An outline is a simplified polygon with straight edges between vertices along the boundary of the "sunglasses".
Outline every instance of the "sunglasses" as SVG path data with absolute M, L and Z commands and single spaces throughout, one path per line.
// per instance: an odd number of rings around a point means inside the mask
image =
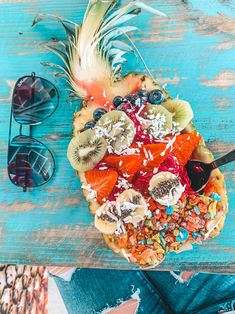
M 11 182 L 17 186 L 22 187 L 24 192 L 26 191 L 28 187 L 38 187 L 48 182 L 54 174 L 55 168 L 55 163 L 54 158 L 50 150 L 44 144 L 32 137 L 32 132 L 33 126 L 39 124 L 53 114 L 59 103 L 59 93 L 55 86 L 50 82 L 43 78 L 35 76 L 34 72 L 29 76 L 22 77 L 17 81 L 13 91 L 11 110 L 9 134 L 8 153 L 8 175 Z M 19 135 L 15 136 L 11 141 L 12 121 L 12 116 L 19 125 Z M 22 125 L 29 125 L 29 135 L 22 135 Z

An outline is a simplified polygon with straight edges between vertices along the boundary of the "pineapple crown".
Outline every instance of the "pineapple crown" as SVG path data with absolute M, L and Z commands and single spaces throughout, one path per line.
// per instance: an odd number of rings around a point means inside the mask
M 80 98 L 87 99 L 89 86 L 94 85 L 102 85 L 106 91 L 115 81 L 121 72 L 123 63 L 126 62 L 125 53 L 136 51 L 147 69 L 147 67 L 137 48 L 128 35 L 128 33 L 138 29 L 134 26 L 123 25 L 138 15 L 142 9 L 157 15 L 166 16 L 161 12 L 152 8 L 138 0 L 133 0 L 123 7 L 113 10 L 119 0 L 90 0 L 81 25 L 55 15 L 47 14 L 40 14 L 36 16 L 33 22 L 33 26 L 46 19 L 51 19 L 60 22 L 66 31 L 67 37 L 67 41 L 58 41 L 56 46 L 47 44 L 47 49 L 51 50 L 61 58 L 63 62 L 63 66 L 51 63 L 44 63 L 44 65 L 48 65 L 61 70 L 65 75 L 68 82 L 71 86 L 73 90 Z M 128 44 L 120 39 L 121 35 L 127 38 Z

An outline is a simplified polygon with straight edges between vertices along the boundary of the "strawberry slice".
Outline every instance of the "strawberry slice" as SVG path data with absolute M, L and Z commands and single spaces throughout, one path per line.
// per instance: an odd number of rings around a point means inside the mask
M 90 184 L 92 190 L 95 190 L 97 194 L 97 201 L 101 204 L 103 204 L 107 199 L 112 191 L 116 183 L 118 178 L 118 174 L 116 171 L 112 170 L 99 170 L 93 169 L 95 170 L 89 170 L 85 172 L 85 176 L 88 184 Z
M 173 148 L 172 155 L 176 157 L 177 158 L 180 165 L 184 165 L 187 163 L 191 156 L 194 150 L 199 143 L 201 137 L 199 133 L 189 133 L 187 134 L 182 134 L 177 136 L 175 141 L 173 145 Z
M 167 143 L 157 143 L 155 144 L 147 144 L 142 146 L 141 150 L 141 154 L 143 159 L 143 163 L 140 169 L 140 170 L 145 171 L 150 171 L 154 169 L 159 167 L 161 163 L 165 160 L 170 152 L 170 148 L 166 148 Z
M 139 168 L 141 164 L 141 157 L 137 155 L 124 155 L 120 156 L 114 155 L 109 155 L 103 160 L 107 163 L 112 166 L 121 173 L 122 176 L 129 182 L 131 182 L 134 176 L 139 169 Z

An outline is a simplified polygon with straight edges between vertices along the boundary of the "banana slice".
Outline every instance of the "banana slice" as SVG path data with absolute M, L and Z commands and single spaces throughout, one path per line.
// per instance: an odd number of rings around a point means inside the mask
M 113 234 L 117 229 L 117 223 L 118 219 L 115 215 L 115 214 L 110 211 L 112 211 L 116 209 L 112 206 L 111 201 L 109 204 L 108 202 L 104 204 L 96 211 L 95 218 L 95 227 L 104 234 Z
M 122 217 L 123 217 L 124 222 L 136 224 L 143 220 L 143 218 L 146 214 L 147 210 L 147 205 L 144 198 L 140 193 L 133 189 L 128 189 L 120 194 L 117 199 L 116 206 L 117 213 Z
M 106 139 L 108 143 L 109 147 L 111 147 L 114 153 L 119 154 L 124 150 L 130 146 L 134 138 L 135 134 L 135 130 L 134 123 L 130 119 L 123 111 L 114 110 L 109 112 L 101 117 L 97 123 L 95 130 L 99 133 L 103 135 Z
M 180 182 L 179 177 L 169 172 L 160 172 L 152 177 L 151 181 L 150 179 L 149 190 L 151 195 L 156 201 L 162 205 L 167 206 L 176 204 L 179 199 L 184 191 L 186 186 L 182 186 Z
M 71 140 L 68 147 L 67 155 L 70 162 L 73 168 L 79 171 L 86 171 L 91 169 L 95 167 L 98 162 L 103 158 L 106 152 L 107 148 L 107 144 L 104 138 L 97 136 L 94 130 L 90 129 L 80 133 Z
M 172 129 L 172 114 L 165 108 L 161 105 L 155 106 L 157 105 L 152 105 L 148 104 L 146 107 L 146 110 L 144 114 L 145 123 L 145 127 L 144 127 L 153 137 L 158 138 L 162 136 L 166 135 L 170 133 Z
M 168 111 L 172 113 L 173 119 L 173 120 L 176 124 L 176 128 L 180 130 L 184 129 L 189 123 L 193 118 L 193 112 L 189 103 L 185 101 L 178 99 L 170 99 L 165 102 L 162 103 L 163 107 L 167 109 Z
M 133 189 L 128 189 L 120 194 L 115 202 L 107 202 L 100 207 L 96 212 L 95 217 L 95 227 L 100 231 L 105 234 L 112 234 L 116 232 L 116 231 L 120 233 L 125 232 L 125 228 L 124 223 L 132 223 L 136 226 L 140 221 L 142 221 L 147 212 L 147 205 L 145 201 L 143 196 L 138 192 Z

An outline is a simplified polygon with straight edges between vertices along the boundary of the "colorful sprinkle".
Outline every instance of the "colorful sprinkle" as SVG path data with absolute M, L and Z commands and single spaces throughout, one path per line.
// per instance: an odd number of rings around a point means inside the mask
M 211 198 L 215 199 L 216 201 L 220 201 L 221 199 L 221 197 L 216 193 L 212 193 L 208 196 Z
M 162 237 L 160 240 L 163 247 L 165 246 L 166 242 Z
M 179 232 L 180 231 L 176 229 L 176 230 L 173 231 L 174 236 L 178 236 Z
M 198 232 L 192 232 L 193 239 L 194 238 L 196 238 L 201 236 L 202 235 Z
M 174 209 L 172 205 L 168 206 L 166 208 L 166 214 L 168 215 L 172 215 L 174 211 Z
M 204 215 L 205 220 L 206 219 L 210 219 L 211 217 L 210 213 L 208 213 Z
M 180 228 L 179 230 L 179 234 L 176 238 L 176 241 L 179 242 L 186 241 L 189 235 L 189 234 L 188 230 L 184 229 L 185 228 Z
M 178 220 L 179 218 L 179 214 L 174 212 L 172 215 L 172 217 L 174 220 Z
M 147 239 L 147 244 L 153 244 L 153 243 L 152 239 Z
M 193 208 L 194 212 L 198 215 L 200 215 L 201 212 L 200 211 L 198 207 L 199 206 L 194 206 Z
M 160 240 L 159 235 L 157 234 L 155 234 L 152 238 L 152 240 L 157 241 L 159 244 Z
M 145 220 L 145 225 L 148 226 L 153 226 L 153 224 L 151 220 Z

